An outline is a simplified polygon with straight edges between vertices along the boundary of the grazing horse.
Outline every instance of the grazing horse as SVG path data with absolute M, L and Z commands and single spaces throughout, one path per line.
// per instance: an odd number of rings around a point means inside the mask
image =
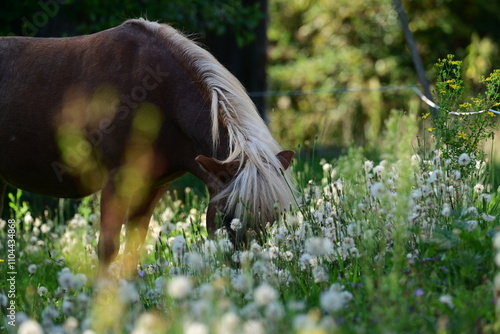
M 218 211 L 225 226 L 234 218 L 240 219 L 244 226 L 258 231 L 261 224 L 274 221 L 277 215 L 291 205 L 293 196 L 288 168 L 294 152 L 282 150 L 271 135 L 239 81 L 208 52 L 170 26 L 139 19 L 126 21 L 120 26 L 90 35 L 62 38 L 0 37 L 0 200 L 7 184 L 32 192 L 48 196 L 73 198 L 86 196 L 101 190 L 101 218 L 98 251 L 100 272 L 104 273 L 117 254 L 121 227 L 126 222 L 127 238 L 125 249 L 124 275 L 132 275 L 136 270 L 139 249 L 143 244 L 153 210 L 171 182 L 188 171 L 206 183 L 210 197 L 207 213 L 207 231 L 215 232 Z

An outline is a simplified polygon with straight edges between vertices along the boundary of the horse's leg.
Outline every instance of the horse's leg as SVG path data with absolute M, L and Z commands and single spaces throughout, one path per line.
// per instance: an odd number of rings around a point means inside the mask
M 111 263 L 116 257 L 119 250 L 120 242 L 120 234 L 121 228 L 126 219 L 129 206 L 129 201 L 126 200 L 118 194 L 114 180 L 114 173 L 110 173 L 110 177 L 107 183 L 102 190 L 101 195 L 101 214 L 100 233 L 98 245 L 99 271 L 99 276 L 104 277 L 109 275 L 107 271 Z
M 122 265 L 122 275 L 126 278 L 131 278 L 136 274 L 138 261 L 141 252 L 142 246 L 145 240 L 148 230 L 149 223 L 153 212 L 157 204 L 167 189 L 170 184 L 166 184 L 158 188 L 151 189 L 147 195 L 140 199 L 135 197 L 132 202 L 140 201 L 139 205 L 131 211 L 126 227 L 125 260 Z

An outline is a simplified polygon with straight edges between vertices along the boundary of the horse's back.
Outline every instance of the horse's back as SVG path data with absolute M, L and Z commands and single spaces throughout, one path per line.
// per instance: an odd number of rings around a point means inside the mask
M 130 115 L 125 115 L 117 122 L 114 113 L 119 104 L 129 103 L 129 108 L 136 108 L 136 102 L 130 100 L 130 94 L 134 92 L 134 87 L 143 87 L 145 75 L 155 76 L 154 70 L 145 65 L 154 57 L 158 58 L 164 52 L 152 35 L 137 25 L 125 24 L 120 26 L 91 35 L 61 38 L 0 37 L 0 181 L 34 192 L 61 197 L 75 197 L 87 195 L 100 189 L 109 169 L 118 166 L 122 157 L 130 123 Z M 74 166 L 62 156 L 61 149 L 62 141 L 72 139 L 88 141 L 78 147 L 77 143 L 73 146 L 74 152 L 68 152 L 75 164 L 86 163 L 85 159 L 92 159 L 96 162 L 84 181 L 78 171 L 89 166 Z M 103 100 L 104 106 L 91 105 L 97 97 Z M 89 141 L 89 134 L 99 135 L 98 142 Z M 105 120 L 105 129 L 101 129 Z

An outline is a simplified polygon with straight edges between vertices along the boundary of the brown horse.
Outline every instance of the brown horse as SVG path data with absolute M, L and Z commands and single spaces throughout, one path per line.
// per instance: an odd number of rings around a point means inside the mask
M 275 221 L 276 214 L 290 206 L 293 196 L 286 170 L 293 156 L 293 151 L 283 151 L 271 136 L 241 84 L 210 54 L 170 26 L 141 20 L 128 20 L 120 26 L 91 35 L 65 38 L 0 37 L 0 199 L 7 184 L 39 194 L 57 197 L 82 197 L 101 190 L 101 220 L 98 253 L 101 272 L 115 258 L 119 245 L 119 234 L 122 224 L 127 223 L 125 275 L 135 273 L 138 250 L 144 241 L 152 212 L 171 181 L 189 171 L 206 183 L 211 199 L 207 212 L 207 230 L 212 233 L 216 228 L 216 213 L 220 211 L 226 228 L 233 217 L 239 218 L 247 228 L 259 229 L 260 224 Z

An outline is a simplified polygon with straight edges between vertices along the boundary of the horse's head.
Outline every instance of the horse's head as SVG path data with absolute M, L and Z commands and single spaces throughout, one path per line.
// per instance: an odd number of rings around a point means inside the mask
M 256 168 L 252 169 L 252 162 L 238 159 L 228 162 L 223 162 L 200 154 L 196 159 L 199 164 L 209 175 L 210 180 L 207 184 L 211 199 L 207 211 L 206 221 L 208 232 L 214 232 L 218 214 L 230 235 L 243 235 L 244 230 L 237 233 L 231 230 L 230 224 L 234 218 L 239 218 L 245 230 L 250 222 L 258 225 L 253 227 L 259 231 L 259 223 L 263 224 L 274 221 L 274 215 L 270 218 L 268 213 L 274 208 L 276 203 L 282 204 L 280 200 L 281 194 L 269 188 L 270 194 L 258 193 L 267 192 L 267 188 L 263 189 L 257 183 L 257 179 L 251 175 L 261 178 L 263 173 Z M 274 178 L 285 178 L 279 169 L 287 170 L 295 153 L 296 152 L 287 150 L 277 153 L 276 158 L 279 164 L 266 164 L 269 168 L 279 165 L 274 171 L 266 173 Z M 254 203 L 246 203 L 245 198 L 250 199 Z M 267 201 L 257 201 L 262 196 Z

